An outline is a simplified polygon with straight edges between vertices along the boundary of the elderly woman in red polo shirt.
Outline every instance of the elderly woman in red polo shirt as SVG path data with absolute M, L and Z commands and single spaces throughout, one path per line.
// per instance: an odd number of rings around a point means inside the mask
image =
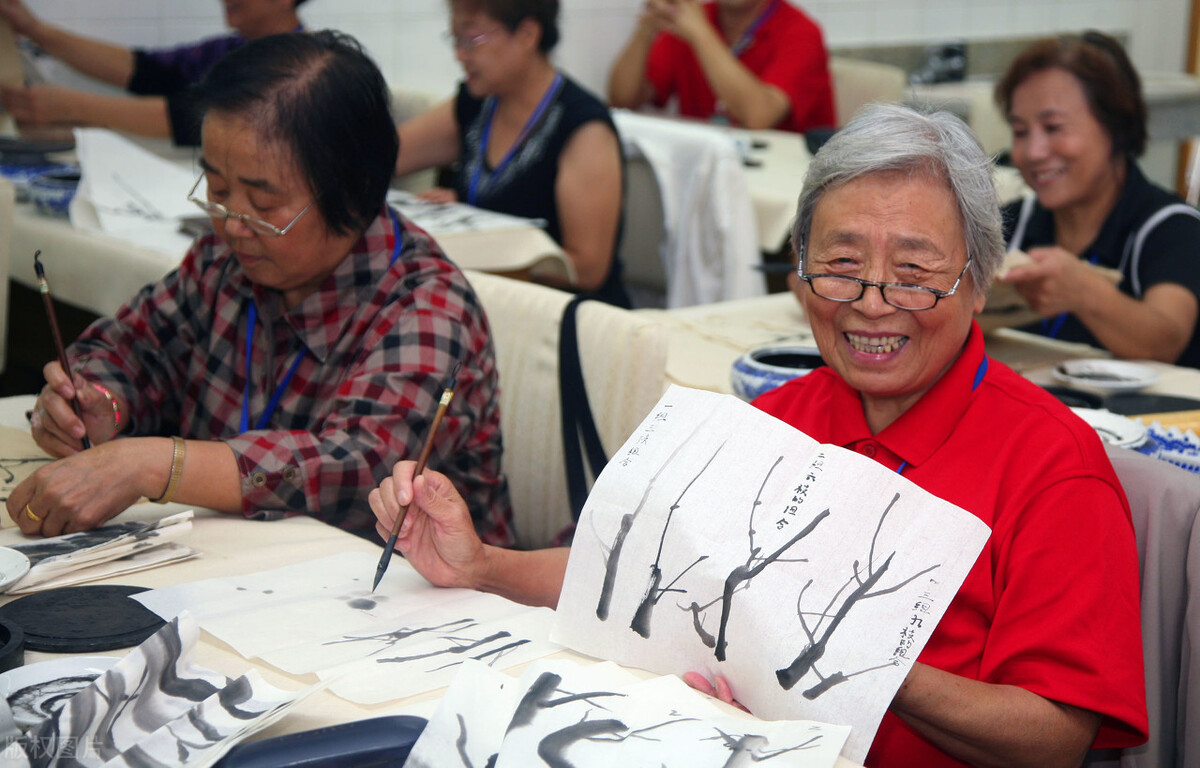
M 895 698 L 866 759 L 867 766 L 1075 766 L 1090 747 L 1121 747 L 1144 742 L 1147 730 L 1139 625 L 1137 557 L 1127 501 L 1096 434 L 1055 399 L 985 354 L 981 331 L 974 321 L 1002 255 L 1001 224 L 989 160 L 962 122 L 945 113 L 925 115 L 903 107 L 879 105 L 863 111 L 819 152 L 806 175 L 793 236 L 800 258 L 797 288 L 827 367 L 761 396 L 754 404 L 817 439 L 859 451 L 984 520 L 993 529 L 990 540 Z M 449 481 L 431 471 L 413 480 L 413 465 L 406 462 L 369 499 L 385 529 L 401 504 L 414 501 L 400 534 L 400 550 L 433 583 L 496 591 L 526 602 L 555 605 L 568 551 L 508 552 L 478 543 L 465 508 Z M 738 693 L 719 679 L 717 693 L 731 701 Z M 693 686 L 714 690 L 697 675 Z

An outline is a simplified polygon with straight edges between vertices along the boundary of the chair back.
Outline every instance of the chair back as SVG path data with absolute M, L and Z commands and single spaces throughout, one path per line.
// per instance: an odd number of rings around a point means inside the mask
M 525 548 L 543 547 L 572 521 L 564 467 L 559 388 L 559 333 L 564 309 L 573 297 L 569 293 L 493 275 L 468 271 L 468 277 L 488 316 L 500 377 L 501 426 L 504 442 L 503 466 L 509 482 L 518 546 Z M 666 327 L 637 313 L 590 300 L 580 307 L 577 314 L 579 352 L 590 404 L 605 452 L 611 457 L 646 416 L 666 388 Z
M 1129 500 L 1137 539 L 1141 585 L 1141 616 L 1150 735 L 1146 745 L 1121 750 L 1119 756 L 1093 754 L 1087 765 L 1118 765 L 1124 768 L 1200 768 L 1200 675 L 1200 523 L 1200 477 L 1163 462 L 1123 448 L 1108 447 L 1109 456 Z
M 662 196 L 653 169 L 646 157 L 636 152 L 624 158 L 625 196 L 623 211 L 623 231 L 619 254 L 623 269 L 622 278 L 636 306 L 666 307 L 667 279 L 662 248 L 666 234 Z
M 660 198 L 664 235 L 658 239 L 665 277 L 668 307 L 681 307 L 766 294 L 765 280 L 753 267 L 761 263 L 757 234 L 757 220 L 742 161 L 734 136 L 716 127 L 616 110 L 613 114 L 626 159 L 643 158 L 651 170 Z M 634 194 L 630 194 L 630 206 L 637 204 Z M 648 251 L 650 242 L 641 242 Z
M 906 72 L 898 66 L 844 57 L 832 56 L 828 64 L 833 87 L 837 122 L 839 126 L 845 125 L 862 106 L 874 102 L 899 102 L 903 100 L 907 82 Z

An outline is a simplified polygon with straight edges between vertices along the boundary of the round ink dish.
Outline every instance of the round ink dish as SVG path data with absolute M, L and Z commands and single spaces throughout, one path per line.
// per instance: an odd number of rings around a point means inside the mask
M 48 173 L 74 170 L 77 174 L 78 169 L 71 165 L 49 161 L 31 162 L 11 162 L 6 159 L 0 158 L 0 175 L 12 183 L 15 190 L 15 197 L 18 202 L 30 200 L 30 184 L 33 179 Z
M 739 397 L 748 401 L 767 391 L 795 378 L 805 375 L 824 364 L 818 349 L 813 345 L 777 344 L 757 348 L 748 352 L 734 362 L 731 374 L 731 382 L 734 393 Z
M 1070 386 L 1110 393 L 1136 391 L 1155 384 L 1159 378 L 1158 371 L 1147 365 L 1125 361 L 1104 359 L 1080 359 L 1063 362 L 1054 367 L 1053 374 L 1056 379 Z
M 128 596 L 147 590 L 143 587 L 116 585 L 86 585 L 51 590 L 27 595 L 0 607 L 0 620 L 11 621 L 22 627 L 25 634 L 25 647 L 30 650 L 64 653 L 83 653 L 130 647 L 140 643 L 160 628 L 165 621 Z
M 76 192 L 82 175 L 77 167 L 47 171 L 31 178 L 28 183 L 28 194 L 38 212 L 47 216 L 68 217 L 70 204 Z
M 31 566 L 28 557 L 20 551 L 5 547 L 0 547 L 0 593 L 5 592 L 26 574 Z

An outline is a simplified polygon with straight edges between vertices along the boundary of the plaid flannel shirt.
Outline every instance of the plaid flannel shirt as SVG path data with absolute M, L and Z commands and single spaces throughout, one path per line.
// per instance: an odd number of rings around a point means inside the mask
M 395 241 L 392 219 L 385 208 L 323 285 L 288 312 L 279 293 L 251 283 L 225 245 L 214 234 L 195 241 L 179 268 L 142 290 L 112 318 L 100 319 L 85 331 L 70 350 L 85 377 L 102 383 L 129 402 L 130 435 L 173 435 L 226 442 L 234 452 L 240 469 L 244 516 L 269 520 L 302 513 L 371 538 L 375 521 L 366 498 L 399 459 L 417 458 L 451 369 L 461 361 L 454 397 L 438 433 L 428 465 L 449 476 L 467 501 L 484 541 L 511 546 L 511 510 L 501 466 L 497 371 L 486 318 L 468 282 L 425 232 L 401 217 L 402 251 L 390 267 Z M 258 309 L 250 369 L 250 423 L 254 424 L 298 355 L 302 357 L 267 427 L 238 434 L 245 388 L 248 306 L 252 297 Z

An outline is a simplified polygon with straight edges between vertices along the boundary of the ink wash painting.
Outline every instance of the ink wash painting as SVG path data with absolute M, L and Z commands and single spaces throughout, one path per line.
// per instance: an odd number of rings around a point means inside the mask
M 584 653 L 665 674 L 695 671 L 727 678 L 739 700 L 758 716 L 770 719 L 805 719 L 853 726 L 843 756 L 862 763 L 886 708 L 990 536 L 989 528 L 973 515 L 926 492 L 888 468 L 840 447 L 822 444 L 733 397 L 672 386 L 599 476 L 584 508 L 573 544 L 551 639 Z

